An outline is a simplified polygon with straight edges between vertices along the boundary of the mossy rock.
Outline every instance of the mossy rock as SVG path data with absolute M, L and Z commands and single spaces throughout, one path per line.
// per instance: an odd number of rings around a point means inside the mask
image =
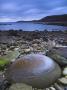
M 54 49 L 53 49 L 49 51 L 45 54 L 54 60 L 59 64 L 63 66 L 66 65 L 67 65 L 67 58 L 66 58 L 62 55 L 59 53 L 57 53 L 59 52 Z
M 4 70 L 5 66 L 11 62 L 11 60 L 15 59 L 21 54 L 17 51 L 10 51 L 12 52 L 8 52 L 8 54 L 3 56 L 0 56 L 0 70 Z
M 0 71 L 3 70 L 5 70 L 3 69 L 7 66 L 6 65 L 10 63 L 8 60 L 2 57 L 0 57 Z
M 18 50 L 14 51 L 10 51 L 7 53 L 8 54 L 1 57 L 4 58 L 7 60 L 11 60 L 10 61 L 13 59 L 17 58 L 20 54 Z

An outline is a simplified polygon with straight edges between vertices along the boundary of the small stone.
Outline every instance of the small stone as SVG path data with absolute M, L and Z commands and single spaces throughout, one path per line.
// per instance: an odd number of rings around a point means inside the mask
M 67 78 L 63 78 L 65 77 L 59 79 L 60 84 L 61 83 L 65 85 L 67 85 Z
M 53 87 L 50 87 L 50 90 L 57 90 Z
M 30 51 L 29 47 L 28 49 L 24 49 L 24 50 L 26 53 L 30 52 Z
M 12 59 L 11 62 L 14 62 L 15 60 L 16 59 Z
M 15 48 L 14 50 L 19 50 L 19 48 Z
M 56 90 L 64 90 L 64 88 L 56 83 L 55 82 L 54 86 Z
M 67 67 L 65 67 L 63 71 L 63 75 L 67 75 Z
M 48 88 L 46 88 L 46 90 L 51 90 Z

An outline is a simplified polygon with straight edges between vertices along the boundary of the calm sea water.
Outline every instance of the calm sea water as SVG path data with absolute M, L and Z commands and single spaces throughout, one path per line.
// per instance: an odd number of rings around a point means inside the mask
M 28 31 L 41 30 L 45 30 L 45 29 L 50 31 L 51 30 L 67 30 L 67 26 L 62 26 L 52 25 L 48 25 L 40 23 L 26 22 L 19 23 L 15 22 L 6 22 L 4 23 L 0 23 L 0 30 L 12 30 L 10 29 L 16 30 L 23 29 L 21 30 Z

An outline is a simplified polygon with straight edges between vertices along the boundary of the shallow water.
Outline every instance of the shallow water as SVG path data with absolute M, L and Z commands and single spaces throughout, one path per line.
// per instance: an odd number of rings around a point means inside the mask
M 52 25 L 48 25 L 40 23 L 26 22 L 19 23 L 17 22 L 5 22 L 3 23 L 4 22 L 0 23 L 0 30 L 11 30 L 9 29 L 17 30 L 21 29 L 25 31 L 29 31 L 40 30 L 45 30 L 45 29 L 50 31 L 53 30 L 67 30 L 67 26 L 62 26 Z

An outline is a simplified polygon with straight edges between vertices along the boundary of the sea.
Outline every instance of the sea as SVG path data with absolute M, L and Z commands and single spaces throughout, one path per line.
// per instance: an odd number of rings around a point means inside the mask
M 36 30 L 41 31 L 45 30 L 52 31 L 65 30 L 67 30 L 67 26 L 63 26 L 53 25 L 46 25 L 45 23 L 41 23 L 27 22 L 0 22 L 0 30 L 17 30 L 30 31 L 35 31 Z

